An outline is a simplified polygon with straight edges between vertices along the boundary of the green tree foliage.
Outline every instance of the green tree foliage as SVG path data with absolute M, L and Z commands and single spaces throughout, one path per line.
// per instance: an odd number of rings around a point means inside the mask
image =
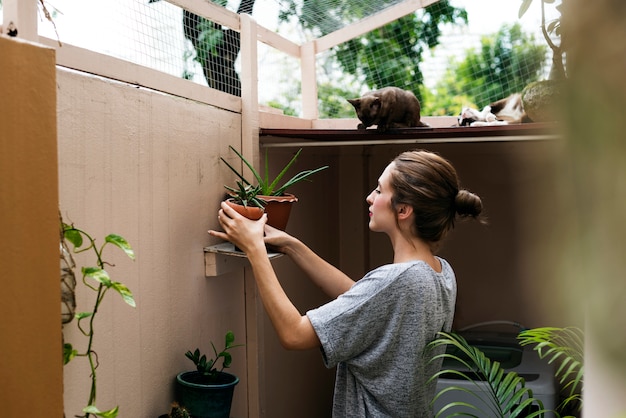
M 435 47 L 439 42 L 442 23 L 467 23 L 467 14 L 464 9 L 456 8 L 450 5 L 448 0 L 443 0 L 415 13 L 411 14 L 336 47 L 328 58 L 338 61 L 340 70 L 355 77 L 371 90 L 391 85 L 410 90 L 419 96 L 424 77 L 419 67 L 424 50 Z M 287 21 L 296 15 L 299 23 L 315 37 L 326 35 L 356 20 L 372 14 L 369 2 L 359 2 L 351 0 L 308 0 L 300 4 L 299 0 L 288 0 L 281 3 L 280 20 Z M 379 11 L 391 4 L 379 2 Z M 345 97 L 358 97 L 361 92 L 355 92 Z
M 545 59 L 547 51 L 546 46 L 536 44 L 534 36 L 525 34 L 517 23 L 511 26 L 505 25 L 495 34 L 482 37 L 480 50 L 471 49 L 467 51 L 466 57 L 460 62 L 451 61 L 445 74 L 432 92 L 424 92 L 423 114 L 432 115 L 457 115 L 463 106 L 479 108 L 517 92 L 521 92 L 526 85 L 541 78 L 546 63 Z

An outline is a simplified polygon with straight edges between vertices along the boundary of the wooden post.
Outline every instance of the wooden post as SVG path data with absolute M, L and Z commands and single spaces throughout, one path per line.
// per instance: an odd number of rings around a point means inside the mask
M 241 45 L 240 55 L 242 60 L 241 79 L 242 120 L 241 145 L 242 155 L 258 169 L 260 160 L 259 155 L 259 126 L 258 93 L 257 31 L 256 22 L 247 14 L 240 15 Z M 257 291 L 255 280 L 250 269 L 245 267 L 244 273 L 246 314 L 246 338 L 248 386 L 248 418 L 259 418 L 265 409 L 263 404 L 265 397 L 263 350 L 264 345 L 263 336 L 263 306 Z
M 312 41 L 306 43 L 301 46 L 301 70 L 302 100 L 303 118 L 312 120 L 317 119 L 319 115 L 317 103 L 318 96 L 317 89 L 316 66 L 316 42 Z
M 57 135 L 55 50 L 22 40 L 0 36 L 0 89 L 2 96 L 0 107 L 0 211 L 0 226 L 4 239 L 0 241 L 0 265 L 2 269 L 2 291 L 0 295 L 0 338 L 2 345 L 0 367 L 3 383 L 0 393 L 1 415 L 8 417 L 28 416 L 47 417 L 61 417 L 63 413 L 63 378 L 59 247 Z

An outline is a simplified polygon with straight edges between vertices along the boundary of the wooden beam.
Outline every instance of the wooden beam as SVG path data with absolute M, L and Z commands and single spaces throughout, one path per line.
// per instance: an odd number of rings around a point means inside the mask
M 133 84 L 181 97 L 187 98 L 228 110 L 235 112 L 241 112 L 241 99 L 227 93 L 175 76 L 153 69 L 104 54 L 68 44 L 64 44 L 61 48 L 56 40 L 43 37 L 39 37 L 39 43 L 46 45 L 56 50 L 56 63 L 60 66 L 116 80 L 125 83 Z
M 393 6 L 387 8 L 380 12 L 345 27 L 315 40 L 317 53 L 325 51 L 335 46 L 362 35 L 418 10 L 437 2 L 438 0 L 407 0 Z
M 270 30 L 262 26 L 257 24 L 257 29 L 258 41 L 259 41 L 282 52 L 292 56 L 296 58 L 300 59 L 301 51 L 301 47 L 297 44 Z
M 230 11 L 223 7 L 219 6 L 212 2 L 200 0 L 165 0 L 168 2 L 205 18 L 211 21 L 235 30 L 240 31 L 240 22 L 238 14 Z

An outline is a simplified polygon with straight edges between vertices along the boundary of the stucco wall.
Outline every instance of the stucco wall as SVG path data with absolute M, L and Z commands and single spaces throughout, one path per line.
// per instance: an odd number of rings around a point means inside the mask
M 104 257 L 116 266 L 108 268 L 112 279 L 126 284 L 135 295 L 137 308 L 130 308 L 116 293 L 107 294 L 96 324 L 95 348 L 99 356 L 97 405 L 101 410 L 120 405 L 120 417 L 155 417 L 166 412 L 173 397 L 173 378 L 179 372 L 193 369 L 193 364 L 184 357 L 184 351 L 198 347 L 205 351 L 211 350 L 210 340 L 220 345 L 227 330 L 233 330 L 238 341 L 245 342 L 245 322 L 243 269 L 224 277 L 204 278 L 203 247 L 214 243 L 205 231 L 217 227 L 216 211 L 224 191 L 222 185 L 231 178 L 219 160 L 219 155 L 227 153 L 229 144 L 240 148 L 241 115 L 126 84 L 59 68 L 57 73 L 58 101 L 60 206 L 64 219 L 89 232 L 102 244 L 105 234 L 116 233 L 126 238 L 136 252 L 136 261 L 132 261 L 112 246 Z M 79 412 L 88 400 L 89 372 L 86 359 L 77 358 L 65 367 L 65 411 L 69 417 Z M 233 352 L 233 372 L 242 379 L 235 391 L 233 417 L 247 417 L 246 349 Z M 94 294 L 79 283 L 77 311 L 90 311 Z M 78 332 L 75 322 L 65 326 L 65 340 L 83 348 L 87 339 Z M 94 265 L 93 257 L 76 256 L 77 265 Z

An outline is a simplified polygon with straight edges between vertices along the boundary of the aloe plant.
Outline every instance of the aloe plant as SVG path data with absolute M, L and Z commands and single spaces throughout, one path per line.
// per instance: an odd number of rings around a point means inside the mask
M 236 203 L 247 207 L 249 205 L 255 206 L 260 208 L 264 208 L 265 201 L 258 197 L 261 190 L 259 186 L 253 186 L 249 184 L 246 185 L 240 180 L 236 181 L 237 189 L 226 185 L 224 187 L 228 190 L 230 195 Z
M 582 407 L 583 366 L 584 340 L 582 330 L 576 327 L 559 328 L 555 327 L 543 327 L 521 331 L 518 338 L 522 346 L 534 344 L 534 349 L 542 359 L 548 358 L 548 362 L 558 364 L 555 374 L 564 390 L 570 390 L 567 396 L 559 405 L 558 410 L 564 411 L 570 405 L 580 411 Z
M 452 402 L 446 405 L 436 414 L 436 418 L 447 416 L 462 416 L 478 417 L 483 416 L 508 418 L 525 417 L 523 418 L 543 417 L 546 411 L 541 400 L 534 398 L 531 389 L 525 386 L 525 380 L 515 372 L 506 372 L 499 362 L 490 360 L 480 349 L 471 345 L 459 334 L 441 332 L 435 340 L 428 345 L 432 349 L 450 345 L 460 354 L 456 355 L 448 351 L 434 356 L 431 360 L 448 359 L 458 363 L 471 372 L 466 372 L 455 369 L 444 369 L 435 374 L 430 380 L 437 380 L 440 376 L 453 374 L 462 379 L 475 383 L 479 380 L 488 386 L 487 399 L 475 392 L 462 387 L 454 386 L 446 387 L 436 394 L 433 403 L 444 394 L 451 391 L 463 391 L 475 397 L 478 405 L 486 405 L 488 410 L 484 410 L 479 406 L 466 402 Z M 468 409 L 476 413 L 453 413 L 449 410 L 459 407 Z M 538 411 L 528 412 L 532 407 L 538 407 Z
M 299 182 L 309 178 L 310 176 L 329 167 L 323 166 L 316 169 L 301 171 L 288 180 L 280 186 L 277 186 L 287 172 L 296 161 L 302 150 L 301 147 L 288 163 L 272 181 L 269 176 L 269 165 L 267 149 L 265 155 L 265 168 L 263 176 L 244 158 L 242 154 L 233 147 L 229 146 L 249 169 L 252 173 L 260 189 L 260 195 L 267 196 L 280 196 L 284 194 L 287 189 Z M 252 186 L 253 182 L 247 179 L 236 169 L 222 157 L 219 158 L 232 170 L 244 184 Z

